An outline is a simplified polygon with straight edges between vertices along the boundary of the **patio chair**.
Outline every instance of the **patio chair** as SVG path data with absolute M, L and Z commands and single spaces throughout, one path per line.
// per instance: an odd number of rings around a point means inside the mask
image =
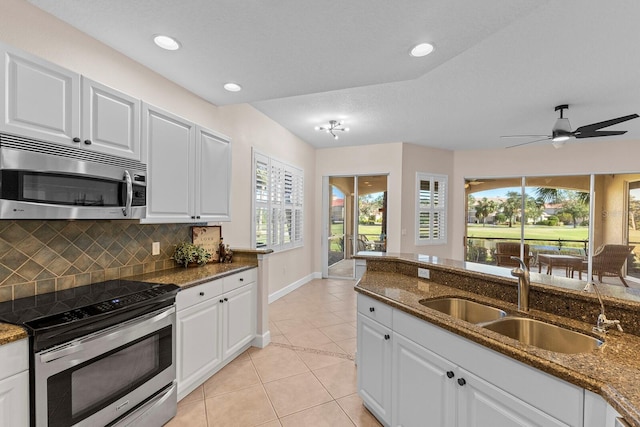
M 602 277 L 618 277 L 626 288 L 629 286 L 624 279 L 622 269 L 625 262 L 635 247 L 631 245 L 607 244 L 602 244 L 595 252 L 592 258 L 592 274 L 598 277 L 598 281 L 602 283 Z M 583 261 L 581 271 L 587 271 L 588 265 L 588 261 Z
M 516 267 L 520 266 L 519 262 L 511 259 L 512 256 L 520 257 L 520 243 L 516 242 L 498 242 L 496 245 L 496 252 L 495 254 L 498 267 L 499 266 L 512 267 Z M 525 264 L 529 269 L 531 258 L 528 244 L 524 244 L 524 260 Z

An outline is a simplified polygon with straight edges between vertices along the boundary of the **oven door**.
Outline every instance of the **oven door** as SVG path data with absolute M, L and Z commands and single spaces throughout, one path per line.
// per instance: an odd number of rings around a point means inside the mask
M 136 318 L 116 326 L 34 354 L 35 426 L 104 426 L 125 415 L 132 409 L 151 399 L 175 381 L 175 351 L 174 346 L 175 306 Z M 167 402 L 170 411 L 174 416 L 177 401 Z

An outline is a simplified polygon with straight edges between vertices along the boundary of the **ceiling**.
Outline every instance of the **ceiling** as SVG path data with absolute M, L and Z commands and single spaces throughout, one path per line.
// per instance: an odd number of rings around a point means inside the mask
M 504 134 L 549 134 L 557 116 L 554 105 L 569 104 L 568 116 L 573 127 L 640 112 L 640 87 L 637 76 L 640 71 L 640 2 L 636 0 L 482 0 L 353 0 L 338 2 L 315 0 L 264 1 L 252 0 L 32 0 L 28 1 L 217 105 L 248 103 L 317 148 L 396 142 L 404 142 L 451 150 L 497 149 L 525 141 L 499 138 Z M 581 141 L 605 143 L 611 140 L 640 140 L 640 120 L 633 120 L 606 130 L 628 130 L 627 135 Z M 337 140 L 313 128 L 336 118 L 351 129 Z M 174 52 L 159 50 L 151 40 L 154 34 L 168 34 L 180 40 L 182 48 Z M 412 46 L 424 40 L 435 45 L 434 53 L 417 59 L 408 54 Z M 221 86 L 228 81 L 242 85 L 243 91 L 230 94 Z

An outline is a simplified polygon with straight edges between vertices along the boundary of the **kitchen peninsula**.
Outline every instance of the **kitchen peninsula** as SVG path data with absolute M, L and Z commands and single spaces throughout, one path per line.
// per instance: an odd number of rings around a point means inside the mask
M 425 307 L 421 302 L 443 298 L 459 298 L 502 309 L 510 316 L 527 317 L 593 336 L 592 328 L 600 311 L 600 304 L 593 294 L 582 291 L 585 282 L 531 273 L 530 312 L 518 312 L 516 282 L 508 269 L 411 254 L 377 254 L 359 253 L 359 263 L 366 259 L 367 271 L 355 288 L 358 294 L 358 390 L 366 405 L 385 425 L 409 424 L 417 417 L 429 413 L 434 423 L 447 423 L 456 415 L 460 426 L 476 417 L 475 425 L 483 425 L 477 417 L 490 416 L 494 425 L 517 425 L 520 420 L 546 425 L 612 426 L 618 413 L 629 425 L 640 426 L 640 387 L 637 382 L 640 365 L 637 355 L 640 350 L 639 312 L 640 300 L 632 294 L 621 300 L 617 287 L 600 285 L 608 318 L 620 319 L 625 332 L 612 331 L 597 337 L 604 340 L 604 345 L 594 350 L 570 354 L 546 350 L 523 343 L 483 327 Z

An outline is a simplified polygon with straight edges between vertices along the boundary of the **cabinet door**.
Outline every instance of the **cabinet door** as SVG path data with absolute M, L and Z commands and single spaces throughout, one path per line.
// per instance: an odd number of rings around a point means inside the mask
M 92 150 L 137 160 L 141 160 L 140 129 L 140 100 L 134 98 L 106 86 L 83 77 L 82 82 L 82 145 Z
M 79 136 L 80 99 L 79 82 L 79 75 L 63 68 L 47 62 L 34 56 L 0 44 L 3 60 L 0 72 L 0 97 L 1 101 L 0 106 L 0 131 L 70 145 L 79 145 L 72 139 Z
M 217 299 L 212 299 L 195 305 L 187 309 L 178 311 L 177 319 L 176 352 L 178 392 L 179 398 L 183 397 L 209 377 L 222 361 L 219 330 L 220 314 L 220 306 Z
M 568 425 L 556 419 L 510 394 L 498 388 L 486 381 L 462 369 L 458 370 L 456 381 L 464 380 L 464 385 L 457 384 L 458 400 L 458 427 L 483 427 L 487 426 L 498 427 L 515 427 L 520 426 L 524 427 L 539 426 L 543 427 L 561 426 L 568 427 Z
M 223 355 L 223 361 L 233 356 L 243 347 L 255 338 L 257 325 L 256 317 L 257 305 L 257 284 L 254 282 L 222 295 L 223 301 L 223 319 L 222 323 Z
M 455 373 L 456 367 L 450 362 L 409 340 L 401 335 L 394 333 L 393 338 L 393 365 L 392 376 L 393 380 L 392 393 L 393 398 L 392 425 L 397 426 L 409 427 L 414 426 L 423 427 L 427 416 L 429 426 L 440 427 L 455 426 L 455 404 L 456 394 L 455 383 L 456 377 Z
M 28 371 L 24 371 L 0 381 L 0 426 L 29 426 L 29 378 Z
M 384 424 L 389 425 L 391 418 L 391 367 L 392 341 L 390 329 L 358 313 L 357 332 L 357 352 L 358 356 L 357 373 L 357 384 L 358 392 L 364 403 Z
M 193 222 L 195 218 L 194 211 L 193 182 L 195 134 L 195 125 L 176 116 L 145 104 L 143 108 L 143 142 L 147 144 L 148 156 L 148 171 L 149 177 L 147 191 L 147 218 L 144 222 Z
M 231 145 L 228 138 L 211 131 L 197 127 L 198 150 L 196 157 L 196 175 L 195 179 L 196 185 L 196 214 L 204 221 L 230 221 L 230 191 L 231 169 Z

